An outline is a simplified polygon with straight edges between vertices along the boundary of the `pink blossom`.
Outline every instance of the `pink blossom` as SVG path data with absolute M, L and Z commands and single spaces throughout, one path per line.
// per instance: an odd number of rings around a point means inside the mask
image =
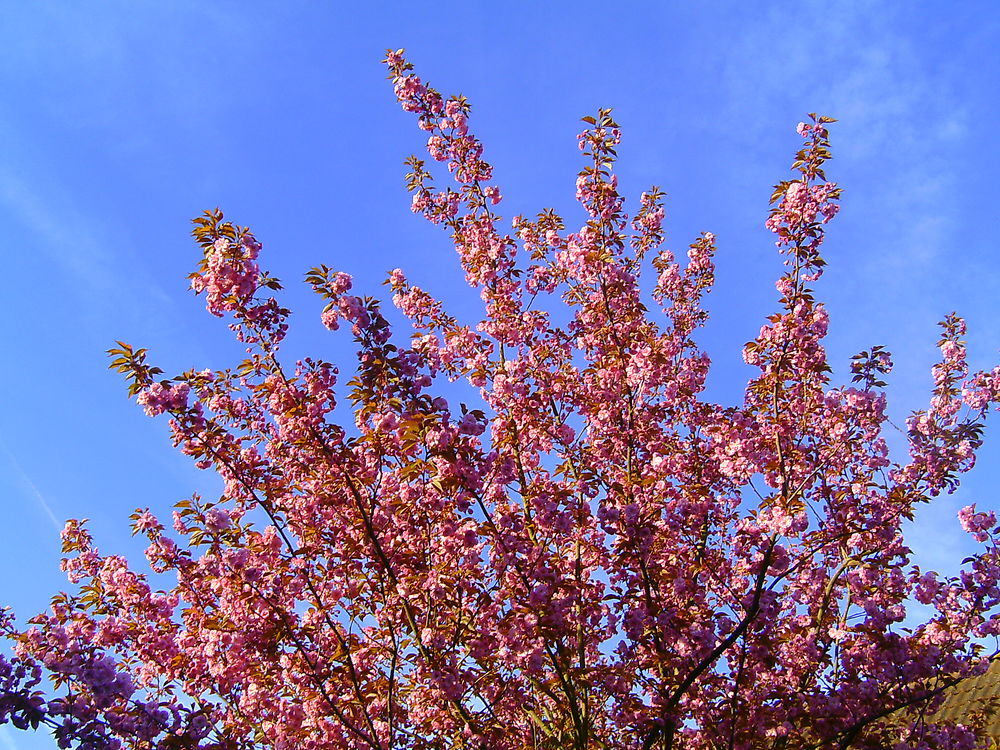
M 229 514 L 224 510 L 220 508 L 213 508 L 205 513 L 205 525 L 210 531 L 219 532 L 229 529 L 232 525 L 232 520 Z

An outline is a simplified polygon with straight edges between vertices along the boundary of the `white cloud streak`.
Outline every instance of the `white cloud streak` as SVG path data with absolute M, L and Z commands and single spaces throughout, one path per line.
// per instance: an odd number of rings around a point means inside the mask
M 35 502 L 48 518 L 57 534 L 61 532 L 63 525 L 53 511 L 48 501 L 21 466 L 16 457 L 8 447 L 0 434 L 0 453 L 4 458 L 18 480 Z
M 6 750 L 18 750 L 18 746 L 14 741 L 7 726 L 0 726 L 0 742 Z

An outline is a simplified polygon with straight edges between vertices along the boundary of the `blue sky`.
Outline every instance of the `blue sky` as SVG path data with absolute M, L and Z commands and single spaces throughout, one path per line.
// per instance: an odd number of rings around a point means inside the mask
M 321 262 L 355 275 L 357 289 L 381 295 L 385 271 L 398 266 L 470 319 L 479 302 L 463 285 L 447 236 L 410 214 L 401 161 L 425 141 L 411 117 L 398 108 L 379 62 L 386 47 L 405 47 L 419 74 L 444 93 L 464 93 L 504 194 L 506 216 L 556 207 L 571 225 L 582 218 L 572 201 L 580 117 L 611 106 L 624 131 L 618 174 L 630 197 L 654 183 L 666 189 L 668 246 L 682 250 L 702 230 L 719 236 L 718 283 L 708 303 L 714 317 L 701 338 L 714 360 L 710 392 L 724 402 L 737 402 L 749 373 L 738 352 L 773 308 L 779 261 L 763 224 L 771 185 L 784 177 L 798 142 L 793 127 L 811 111 L 837 117 L 829 176 L 844 187 L 843 210 L 831 227 L 825 256 L 831 265 L 818 290 L 832 312 L 829 348 L 836 378 L 843 378 L 851 353 L 882 343 L 896 355 L 889 400 L 896 420 L 926 403 L 938 319 L 955 309 L 968 318 L 971 361 L 982 368 L 1000 362 L 998 215 L 997 82 L 1000 78 L 1000 8 L 993 2 L 622 2 L 615 8 L 597 2 L 194 2 L 53 2 L 6 4 L 0 11 L 0 226 L 5 248 L 6 331 L 0 371 L 0 484 L 6 521 L 0 528 L 0 598 L 23 619 L 45 607 L 51 594 L 66 585 L 58 567 L 58 528 L 67 517 L 88 517 L 101 550 L 134 554 L 126 516 L 140 504 L 163 512 L 193 491 L 214 492 L 213 480 L 170 447 L 165 427 L 127 400 L 121 377 L 107 370 L 104 350 L 120 339 L 145 347 L 167 372 L 231 365 L 242 351 L 185 287 L 199 254 L 188 235 L 190 218 L 216 205 L 264 242 L 263 262 L 287 284 L 284 302 L 296 312 L 287 351 L 350 362 L 345 340 L 320 328 L 320 306 L 300 281 L 306 269 Z M 973 475 L 959 492 L 925 509 L 909 539 L 927 565 L 949 572 L 968 551 L 953 514 L 968 501 L 996 508 L 1000 452 L 993 429 Z M 51 741 L 0 731 L 0 748 L 51 749 Z

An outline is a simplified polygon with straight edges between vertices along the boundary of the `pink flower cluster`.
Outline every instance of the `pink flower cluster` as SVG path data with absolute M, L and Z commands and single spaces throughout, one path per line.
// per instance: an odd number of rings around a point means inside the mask
M 190 387 L 184 382 L 169 384 L 156 382 L 137 395 L 137 402 L 144 407 L 146 414 L 150 416 L 156 416 L 167 411 L 181 410 L 187 406 Z
M 981 512 L 977 512 L 974 504 L 961 509 L 958 516 L 963 529 L 974 536 L 978 542 L 985 542 L 988 538 L 992 530 L 996 525 L 997 521 L 995 513 L 991 511 Z
M 192 276 L 191 286 L 198 295 L 205 291 L 207 308 L 213 315 L 221 317 L 225 312 L 232 312 L 249 301 L 257 289 L 260 275 L 256 261 L 261 247 L 252 234 L 245 233 L 238 243 L 220 236 L 207 251 L 203 271 Z
M 839 212 L 839 205 L 833 198 L 836 185 L 829 183 L 811 186 L 799 181 L 793 181 L 788 185 L 777 213 L 767 220 L 766 225 L 769 230 L 779 235 L 779 245 L 785 244 L 793 234 L 795 228 L 814 223 L 821 214 L 821 223 L 827 223 Z

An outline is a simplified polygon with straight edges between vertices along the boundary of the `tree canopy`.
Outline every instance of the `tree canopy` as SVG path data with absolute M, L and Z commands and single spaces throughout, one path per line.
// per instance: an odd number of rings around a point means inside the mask
M 716 238 L 705 231 L 680 259 L 663 246 L 664 194 L 653 186 L 628 216 L 614 171 L 621 131 L 608 109 L 584 119 L 576 196 L 587 218 L 571 231 L 553 210 L 501 220 L 502 195 L 470 125 L 468 100 L 442 96 L 416 76 L 400 50 L 385 57 L 397 98 L 427 135 L 427 153 L 452 175 L 451 187 L 436 186 L 437 165 L 411 156 L 407 178 L 414 212 L 449 231 L 467 282 L 482 295 L 483 318 L 469 323 L 394 269 L 386 282 L 413 335 L 395 334 L 377 299 L 353 294 L 351 276 L 323 265 L 307 272 L 306 281 L 326 302 L 321 323 L 355 337 L 357 367 L 310 358 L 288 364 L 280 356 L 289 313 L 276 296 L 282 285 L 259 266 L 262 244 L 216 209 L 194 220 L 202 261 L 189 280 L 213 315 L 226 318 L 248 357 L 228 370 L 189 371 L 167 379 L 141 349 L 120 342 L 109 354 L 147 415 L 166 418 L 177 449 L 226 483 L 221 496 L 179 501 L 169 524 L 146 508 L 132 514 L 133 533 L 147 537 L 148 575 L 120 556 L 100 554 L 83 521 L 70 521 L 63 532 L 64 568 L 73 585 L 25 630 L 3 621 L 18 656 L 0 663 L 0 722 L 52 729 L 61 747 L 246 749 L 535 748 L 972 748 L 978 727 L 928 719 L 950 685 L 987 669 L 983 641 L 1000 633 L 996 517 L 968 506 L 960 521 L 982 546 L 953 579 L 914 566 L 901 524 L 973 466 L 987 412 L 1000 402 L 1000 370 L 969 372 L 961 317 L 944 318 L 930 404 L 907 422 L 908 457 L 889 456 L 884 377 L 893 362 L 880 345 L 853 357 L 851 384 L 835 384 L 823 345 L 829 315 L 817 296 L 826 226 L 837 215 L 841 189 L 826 177 L 831 119 L 814 115 L 800 125 L 791 178 L 775 185 L 767 225 L 785 262 L 777 308 L 742 354 L 756 371 L 739 406 L 712 403 L 703 390 L 711 362 L 694 337 L 708 317 L 702 300 L 713 284 Z M 444 380 L 468 382 L 473 397 L 467 405 L 445 397 Z M 354 422 L 336 422 L 337 399 L 349 404 Z

